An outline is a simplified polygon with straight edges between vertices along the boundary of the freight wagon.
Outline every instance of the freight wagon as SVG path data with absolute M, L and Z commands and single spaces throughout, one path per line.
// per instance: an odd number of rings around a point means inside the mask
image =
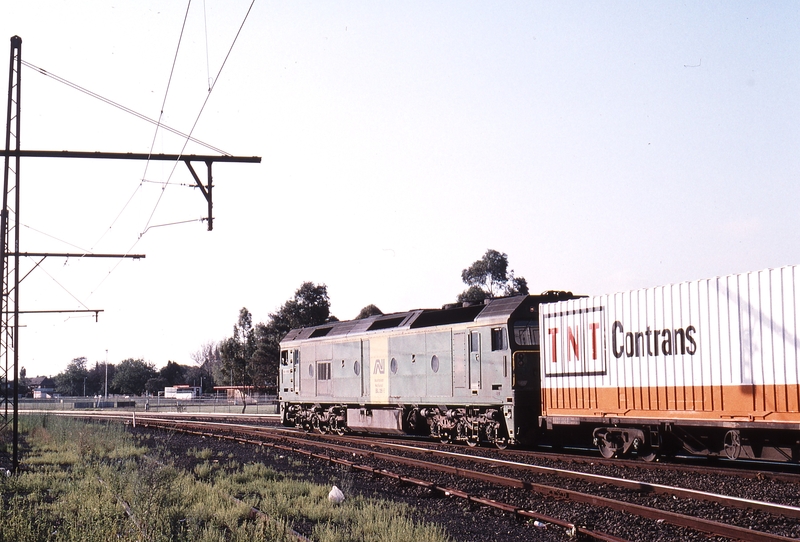
M 593 441 L 605 458 L 636 452 L 646 459 L 682 452 L 703 455 L 799 461 L 800 452 L 800 267 L 786 267 L 614 294 L 551 303 L 540 306 L 542 412 L 539 420 L 544 433 L 553 441 Z

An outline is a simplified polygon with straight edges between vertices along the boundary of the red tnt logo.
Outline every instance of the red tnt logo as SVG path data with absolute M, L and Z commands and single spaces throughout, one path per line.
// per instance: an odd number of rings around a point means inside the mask
M 591 345 L 591 360 L 598 360 L 598 344 L 597 331 L 600 327 L 599 322 L 590 322 L 584 327 L 579 324 L 572 326 L 566 325 L 566 349 L 567 361 L 580 361 L 582 351 L 584 351 L 587 344 Z M 552 327 L 547 329 L 551 339 L 552 363 L 558 363 L 558 352 L 561 346 L 558 337 L 560 331 L 560 327 Z

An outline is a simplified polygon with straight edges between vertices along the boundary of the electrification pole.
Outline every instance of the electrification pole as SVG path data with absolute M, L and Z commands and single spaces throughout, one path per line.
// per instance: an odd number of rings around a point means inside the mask
M 213 230 L 212 167 L 214 162 L 260 163 L 260 156 L 238 157 L 225 154 L 216 155 L 149 154 L 94 152 L 20 150 L 21 75 L 21 38 L 15 35 L 11 40 L 8 95 L 6 142 L 4 151 L 5 165 L 3 184 L 2 207 L 0 211 L 0 385 L 3 389 L 0 407 L 0 433 L 11 424 L 13 433 L 13 446 L 12 459 L 14 472 L 18 471 L 19 337 L 19 314 L 31 313 L 70 312 L 94 312 L 96 320 L 100 309 L 68 310 L 21 311 L 19 307 L 19 293 L 20 289 L 19 262 L 20 256 L 42 258 L 34 264 L 34 270 L 46 257 L 119 258 L 145 258 L 138 254 L 81 254 L 20 252 L 19 232 L 20 228 L 20 162 L 23 157 L 37 158 L 112 159 L 178 161 L 184 162 L 207 202 L 207 226 L 209 231 Z M 207 180 L 204 185 L 192 166 L 193 161 L 205 163 L 207 170 Z M 108 396 L 108 362 L 106 349 L 106 382 L 105 387 L 106 401 Z
M 20 72 L 22 39 L 15 35 L 11 40 L 8 92 L 7 123 L 2 206 L 0 210 L 0 234 L 2 241 L 0 251 L 1 268 L 0 273 L 0 312 L 0 359 L 3 367 L 2 374 L 3 393 L 2 414 L 2 426 L 7 427 L 11 422 L 13 431 L 12 458 L 13 469 L 16 473 L 18 465 L 18 332 L 19 326 L 18 315 L 19 289 L 13 286 L 19 282 L 18 264 L 19 230 L 19 189 L 20 157 L 11 155 L 11 151 L 20 151 L 20 132 L 21 90 Z M 18 255 L 9 258 L 9 245 L 13 246 L 12 252 Z M 13 212 L 13 224 L 9 221 Z M 13 386 L 9 389 L 13 377 Z

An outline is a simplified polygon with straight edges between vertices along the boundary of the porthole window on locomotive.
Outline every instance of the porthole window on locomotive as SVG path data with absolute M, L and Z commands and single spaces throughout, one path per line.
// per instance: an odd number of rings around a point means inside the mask
M 355 375 L 360 375 L 360 364 L 358 360 L 357 359 L 354 363 L 354 367 L 353 367 Z
M 392 358 L 390 362 L 390 369 L 392 373 L 392 374 L 396 374 L 398 369 L 398 363 L 396 359 Z
M 434 355 L 433 355 L 431 359 L 431 368 L 434 373 L 437 373 L 439 369 L 439 360 L 438 356 Z
M 313 364 L 309 364 L 309 370 L 308 368 L 309 377 L 313 377 L 314 375 L 314 368 Z

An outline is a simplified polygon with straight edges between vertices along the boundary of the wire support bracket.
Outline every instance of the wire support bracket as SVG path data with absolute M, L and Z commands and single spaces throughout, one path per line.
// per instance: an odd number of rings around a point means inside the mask
M 212 168 L 213 162 L 244 163 L 261 163 L 261 156 L 204 155 L 134 153 L 70 151 L 16 150 L 11 149 L 0 152 L 0 156 L 22 158 L 64 158 L 97 159 L 143 160 L 158 161 L 181 161 L 185 163 L 196 184 L 200 189 L 207 202 L 208 209 L 207 226 L 208 231 L 213 231 L 213 204 L 212 191 L 213 185 Z M 203 183 L 193 167 L 191 162 L 204 162 L 207 168 L 207 183 Z

